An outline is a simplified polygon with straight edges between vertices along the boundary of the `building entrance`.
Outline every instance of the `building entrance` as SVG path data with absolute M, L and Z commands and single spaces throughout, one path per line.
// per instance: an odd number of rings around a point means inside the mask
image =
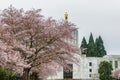
M 72 79 L 73 77 L 73 64 L 68 64 L 68 65 L 71 69 L 71 70 L 64 68 L 63 71 L 63 75 L 64 79 Z

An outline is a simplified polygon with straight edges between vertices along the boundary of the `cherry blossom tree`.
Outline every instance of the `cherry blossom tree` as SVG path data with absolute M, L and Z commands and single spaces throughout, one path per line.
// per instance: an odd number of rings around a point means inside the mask
M 28 80 L 30 79 L 30 75 L 37 73 L 37 76 L 39 76 L 39 78 L 43 78 L 47 77 L 51 75 L 55 75 L 57 71 L 58 71 L 60 66 L 67 67 L 68 67 L 67 64 L 68 61 L 75 62 L 78 60 L 74 57 L 74 54 L 78 54 L 79 52 L 79 48 L 70 42 L 70 41 L 74 39 L 75 38 L 71 35 L 73 31 L 77 30 L 78 29 L 74 27 L 75 25 L 71 23 L 63 21 L 57 21 L 51 18 L 44 18 L 44 16 L 40 14 L 41 9 L 33 9 L 26 11 L 25 11 L 22 9 L 17 9 L 12 6 L 8 7 L 10 8 L 5 9 L 1 12 L 0 31 L 0 45 L 2 45 L 0 48 L 0 60 L 2 60 L 0 63 L 0 65 L 10 69 L 14 70 L 18 73 L 22 74 L 24 78 L 23 80 Z
M 120 69 L 118 70 L 117 70 L 112 73 L 112 77 L 118 79 L 120 79 Z

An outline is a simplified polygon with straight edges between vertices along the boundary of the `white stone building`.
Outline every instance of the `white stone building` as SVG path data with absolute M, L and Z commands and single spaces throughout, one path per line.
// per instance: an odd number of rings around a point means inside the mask
M 80 57 L 79 55 L 79 61 L 80 59 L 79 64 L 80 65 L 72 64 L 71 65 L 73 70 L 74 71 L 67 74 L 70 75 L 66 77 L 70 78 L 75 79 L 79 80 L 77 79 L 82 80 L 99 80 L 99 76 L 98 71 L 99 65 L 101 61 L 107 61 L 111 63 L 113 68 L 113 71 L 119 69 L 120 69 L 120 55 L 107 55 L 103 57 L 86 57 L 85 55 L 81 55 Z M 48 79 L 54 79 L 52 80 L 56 79 L 58 80 L 59 79 L 65 79 L 66 75 L 64 71 L 64 70 L 63 68 L 61 72 L 57 72 L 59 73 L 55 76 L 48 77 L 50 78 Z
M 119 69 L 120 69 L 120 55 L 107 55 L 103 57 L 86 57 L 86 55 L 84 54 L 82 54 L 78 56 L 77 57 L 79 61 L 79 65 L 74 64 L 70 63 L 68 63 L 72 68 L 72 72 L 68 72 L 64 71 L 63 67 L 60 72 L 56 73 L 58 74 L 54 76 L 51 76 L 47 79 L 54 80 L 59 80 L 69 78 L 79 80 L 99 80 L 99 76 L 98 71 L 99 65 L 101 61 L 107 61 L 111 63 L 113 68 L 113 71 Z M 72 32 L 74 33 L 72 34 L 75 39 L 72 41 L 70 41 L 78 46 L 78 31 L 74 31 L 76 32 Z M 65 17 L 66 22 L 68 21 L 67 18 L 68 20 L 68 15 L 66 12 Z

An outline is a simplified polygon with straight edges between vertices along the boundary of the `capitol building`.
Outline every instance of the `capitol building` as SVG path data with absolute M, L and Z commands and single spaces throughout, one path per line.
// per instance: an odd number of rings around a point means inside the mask
M 120 55 L 106 55 L 102 57 L 86 57 L 86 56 L 85 54 L 81 54 L 77 56 L 76 56 L 79 61 L 78 66 L 77 64 L 68 62 L 68 64 L 72 69 L 72 71 L 70 71 L 66 72 L 64 68 L 61 68 L 61 71 L 56 74 L 58 75 L 52 76 L 51 76 L 47 79 L 50 80 L 58 80 L 67 79 L 82 80 L 99 80 L 99 75 L 98 71 L 100 62 L 105 61 L 107 61 L 111 63 L 113 68 L 113 71 L 115 71 L 119 69 L 120 69 Z M 73 32 L 73 35 L 75 39 L 72 41 L 70 41 L 78 46 L 78 31 L 74 31 L 76 32 Z M 68 15 L 69 14 L 65 14 L 65 18 L 66 20 L 66 15 L 67 15 L 68 18 Z
M 120 54 L 119 56 L 117 55 L 107 55 L 103 57 L 85 57 L 87 56 L 83 54 L 82 53 L 80 57 L 79 55 L 79 65 L 73 64 L 71 64 L 73 63 L 69 64 L 72 68 L 73 71 L 72 72 L 68 72 L 66 73 L 63 68 L 61 72 L 57 72 L 59 73 L 55 76 L 52 76 L 48 78 L 54 80 L 66 79 L 66 78 L 78 80 L 99 80 L 99 76 L 98 71 L 99 65 L 101 61 L 107 61 L 111 63 L 113 68 L 113 71 L 120 69 Z

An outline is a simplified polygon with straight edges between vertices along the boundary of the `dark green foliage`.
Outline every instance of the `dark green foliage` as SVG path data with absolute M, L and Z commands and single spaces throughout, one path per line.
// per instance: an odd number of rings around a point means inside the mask
M 85 37 L 83 37 L 81 45 L 82 48 L 87 48 L 87 43 Z
M 96 42 L 95 43 L 97 51 L 98 56 L 97 54 L 98 57 L 102 57 L 107 54 L 106 53 L 103 43 L 103 41 L 100 35 L 99 38 L 96 38 Z
M 81 48 L 87 48 L 87 43 L 85 37 L 83 37 L 81 45 Z M 87 54 L 87 51 L 83 51 L 82 54 Z
M 100 53 L 99 54 L 100 50 L 99 47 L 100 49 L 100 43 L 101 45 L 99 38 L 96 38 L 95 45 L 97 53 L 97 57 L 102 57 Z
M 102 56 L 106 55 L 106 51 L 103 44 L 103 41 L 100 35 L 99 37 L 99 46 L 98 50 L 99 48 L 98 52 L 99 52 L 101 56 L 99 57 L 104 57 Z
M 112 80 L 120 80 L 120 79 L 112 78 Z
M 0 80 L 17 80 L 16 74 L 14 72 L 0 68 Z
M 95 57 L 96 55 L 95 49 L 95 45 L 92 33 L 90 35 L 89 42 L 87 48 L 87 52 L 86 56 L 89 57 Z
M 83 48 L 86 48 L 87 49 L 85 54 L 86 54 L 87 57 L 104 57 L 102 56 L 106 55 L 106 51 L 104 47 L 103 41 L 100 35 L 98 38 L 97 37 L 95 43 L 93 37 L 92 32 L 90 35 L 88 45 L 84 36 L 81 44 L 82 49 Z
M 33 80 L 38 80 L 38 76 L 39 77 L 37 72 L 33 72 L 30 76 L 30 79 Z
M 7 72 L 2 69 L 0 69 L 0 80 L 5 80 L 6 76 L 5 78 L 6 73 Z
M 106 51 L 104 47 L 103 41 L 100 35 L 99 38 L 96 38 L 95 44 L 97 52 L 97 57 L 104 57 L 102 56 L 106 55 Z
M 104 61 L 100 63 L 99 66 L 98 72 L 99 74 L 99 79 L 102 80 L 112 80 L 111 73 L 112 75 L 112 71 L 113 69 L 111 63 L 107 62 L 108 61 Z

